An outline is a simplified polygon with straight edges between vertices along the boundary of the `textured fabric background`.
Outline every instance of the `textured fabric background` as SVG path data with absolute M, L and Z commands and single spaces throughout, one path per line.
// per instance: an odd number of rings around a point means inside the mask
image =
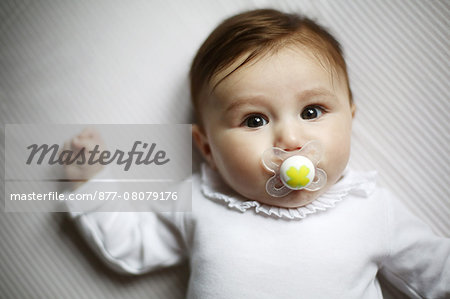
M 380 175 L 379 183 L 393 190 L 412 211 L 430 225 L 437 234 L 450 236 L 449 163 L 449 18 L 450 1 L 316 1 L 296 0 L 274 1 L 225 0 L 215 1 L 200 0 L 130 1 L 91 0 L 71 1 L 4 1 L 0 1 L 0 77 L 1 161 L 2 181 L 0 193 L 4 199 L 4 124 L 13 123 L 189 123 L 191 119 L 187 78 L 190 61 L 201 42 L 221 19 L 244 9 L 266 7 L 305 13 L 329 28 L 341 42 L 346 54 L 355 101 L 358 107 L 354 127 L 351 166 L 364 170 L 378 169 Z M 0 213 L 0 298 L 183 298 L 188 278 L 188 265 L 181 266 L 138 277 L 127 277 L 112 273 L 94 256 L 65 215 L 61 213 L 39 214 L 5 213 L 3 208 Z M 385 283 L 387 298 L 403 298 Z

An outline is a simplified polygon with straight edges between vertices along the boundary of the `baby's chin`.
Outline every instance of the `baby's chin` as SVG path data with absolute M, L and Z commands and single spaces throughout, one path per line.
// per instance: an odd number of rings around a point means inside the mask
M 234 188 L 232 184 L 227 184 L 230 188 L 243 197 L 248 200 L 253 200 L 265 204 L 278 207 L 285 208 L 297 208 L 305 206 L 311 203 L 329 189 L 331 185 L 329 181 L 328 184 L 319 190 L 315 191 L 301 190 L 294 190 L 289 193 L 285 196 L 281 197 L 274 197 L 268 194 L 265 188 L 265 184 L 255 185 L 251 188 L 247 185 L 243 188 Z
M 261 203 L 284 208 L 297 208 L 305 206 L 309 204 L 319 197 L 322 194 L 327 190 L 324 189 L 320 189 L 322 190 L 314 191 L 300 190 L 291 192 L 287 195 L 283 197 L 273 197 L 267 194 L 255 200 Z

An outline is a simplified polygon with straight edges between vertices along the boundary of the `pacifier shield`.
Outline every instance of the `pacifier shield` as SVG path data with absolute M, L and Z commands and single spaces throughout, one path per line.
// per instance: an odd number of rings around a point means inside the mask
M 274 197 L 283 197 L 293 191 L 298 190 L 316 191 L 324 187 L 327 181 L 327 176 L 324 170 L 317 166 L 323 154 L 323 149 L 319 141 L 313 140 L 308 142 L 297 151 L 287 151 L 277 147 L 270 148 L 264 151 L 262 155 L 262 165 L 274 175 L 266 181 L 266 190 L 268 194 Z

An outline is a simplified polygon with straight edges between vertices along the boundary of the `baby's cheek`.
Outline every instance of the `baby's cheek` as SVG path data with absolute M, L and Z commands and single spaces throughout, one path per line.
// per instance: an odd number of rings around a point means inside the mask
M 246 180 L 246 181 L 251 179 L 257 175 L 257 171 L 255 163 L 251 157 L 244 156 L 240 156 L 237 154 L 228 158 L 228 170 L 229 168 L 230 175 L 238 181 Z
M 229 155 L 224 163 L 223 168 L 225 175 L 225 179 L 231 187 L 241 194 L 241 195 L 248 196 L 264 186 L 263 170 L 260 165 L 260 161 L 255 159 L 255 157 L 250 155 L 239 155 L 239 153 L 234 153 L 234 155 Z
M 349 158 L 349 152 L 350 150 L 349 145 L 344 144 L 336 148 L 335 146 L 333 150 L 328 152 L 323 162 L 319 163 L 319 168 L 321 165 L 327 173 L 328 178 L 329 182 L 334 184 L 340 177 L 346 166 Z

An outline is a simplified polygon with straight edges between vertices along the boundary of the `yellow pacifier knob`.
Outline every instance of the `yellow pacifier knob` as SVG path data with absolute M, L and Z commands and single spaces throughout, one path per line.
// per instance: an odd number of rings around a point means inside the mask
M 306 187 L 314 180 L 315 174 L 315 168 L 313 164 L 307 157 L 301 156 L 292 156 L 285 160 L 282 164 L 280 168 L 280 177 L 284 185 L 290 189 L 294 190 L 298 190 L 302 189 Z

